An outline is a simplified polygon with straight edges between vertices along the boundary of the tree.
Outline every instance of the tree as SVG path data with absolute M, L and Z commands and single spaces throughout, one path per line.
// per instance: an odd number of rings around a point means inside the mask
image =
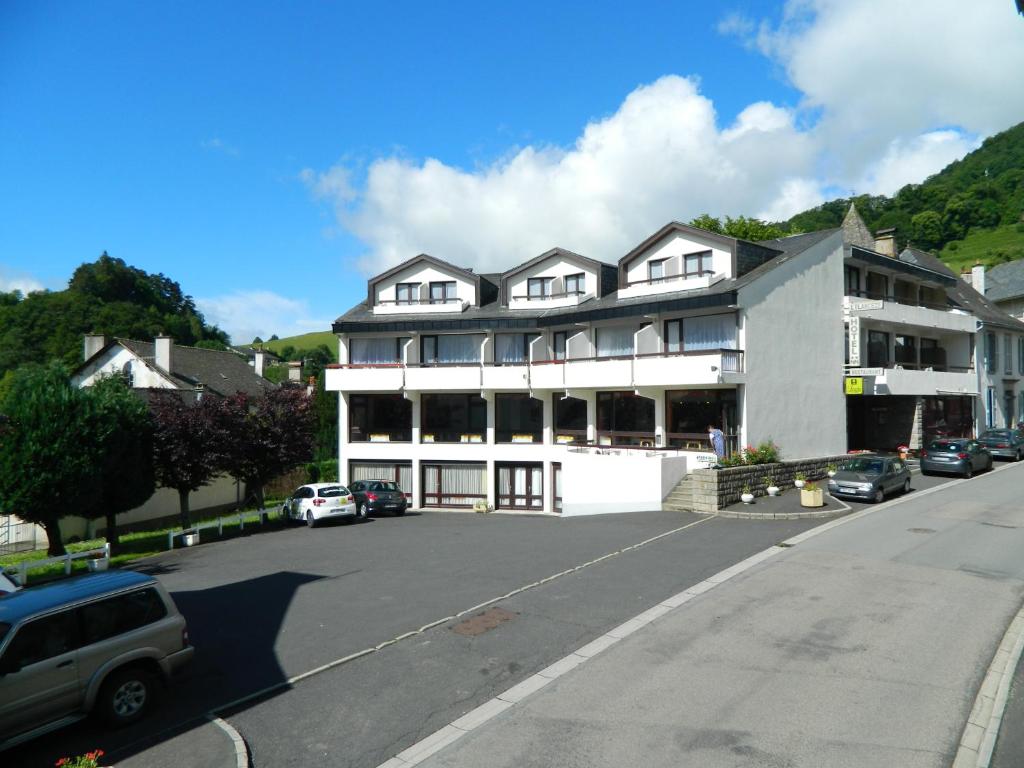
M 322 370 L 319 375 L 313 397 L 312 406 L 314 422 L 314 459 L 319 460 L 337 458 L 338 444 L 338 393 L 325 390 L 326 372 Z
M 165 392 L 155 391 L 151 405 L 151 411 L 155 425 L 153 458 L 156 478 L 160 485 L 178 490 L 180 520 L 183 527 L 190 527 L 189 494 L 206 485 L 223 471 L 225 436 L 220 428 L 217 416 L 220 405 L 215 397 L 205 397 L 194 403 L 186 403 L 179 393 L 172 391 Z
M 939 246 L 943 241 L 943 226 L 942 217 L 934 211 L 927 210 L 917 214 L 911 218 L 911 224 L 914 244 L 926 250 L 930 250 Z
M 0 507 L 3 511 L 44 527 L 49 540 L 48 551 L 51 556 L 65 554 L 59 523 L 60 518 L 77 513 L 100 494 L 100 480 L 96 471 L 99 455 L 95 432 L 97 421 L 95 402 L 87 393 L 71 385 L 65 368 L 57 363 L 48 367 L 26 366 L 18 370 L 0 407 L 4 421 L 0 450 Z
M 273 390 L 258 398 L 252 398 L 241 392 L 219 403 L 218 416 L 225 438 L 224 467 L 232 476 L 246 484 L 247 492 L 255 494 L 257 504 L 263 508 L 263 486 L 268 481 L 288 470 L 311 459 L 312 453 L 313 412 L 311 400 L 302 388 L 283 388 Z
M 96 420 L 96 435 L 99 454 L 98 473 L 100 482 L 98 495 L 91 509 L 86 510 L 85 517 L 106 519 L 106 539 L 115 551 L 119 548 L 117 515 L 140 506 L 151 497 L 155 489 L 155 479 L 153 459 L 154 426 L 147 404 L 134 394 L 123 376 L 110 376 L 102 378 L 84 392 L 94 401 Z
M 695 227 L 719 234 L 724 233 L 720 219 L 711 216 L 707 213 L 703 213 L 689 221 L 689 226 Z

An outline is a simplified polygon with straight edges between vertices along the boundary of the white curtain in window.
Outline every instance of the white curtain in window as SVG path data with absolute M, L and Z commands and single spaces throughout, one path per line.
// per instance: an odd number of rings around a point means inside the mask
M 524 345 L 524 338 L 523 334 L 495 334 L 495 348 L 494 359 L 496 363 L 506 363 L 525 362 Z
M 398 362 L 396 337 L 385 337 L 383 338 L 360 338 L 352 339 L 350 343 L 350 363 L 355 364 L 378 364 Z
M 487 494 L 485 486 L 486 467 L 478 465 L 440 465 L 440 489 L 429 487 L 432 483 L 429 478 L 435 473 L 431 470 L 426 473 L 428 478 L 428 492 L 439 492 L 443 494 L 440 501 L 440 505 L 460 505 L 471 503 L 476 498 L 486 498 Z
M 728 314 L 702 317 L 688 318 L 684 319 L 684 350 L 691 351 L 717 349 L 737 349 L 737 332 L 735 315 Z
M 613 327 L 605 327 L 596 329 L 597 357 L 620 356 L 628 356 L 633 354 L 634 348 L 634 334 L 637 329 L 633 326 L 617 326 Z
M 530 506 L 537 508 L 543 507 L 543 500 L 541 490 L 543 486 L 543 472 L 542 468 L 531 468 L 531 488 L 533 496 L 530 501 Z
M 480 362 L 481 345 L 483 336 L 479 334 L 471 334 L 469 335 L 442 335 L 437 337 L 437 346 L 438 362 L 445 363 L 476 363 Z

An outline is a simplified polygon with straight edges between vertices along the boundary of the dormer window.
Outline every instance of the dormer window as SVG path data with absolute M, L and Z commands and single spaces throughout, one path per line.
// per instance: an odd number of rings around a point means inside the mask
M 419 298 L 419 283 L 398 283 L 396 286 L 396 303 L 400 305 L 409 305 L 417 302 Z
M 431 282 L 429 287 L 430 291 L 430 304 L 442 304 L 457 300 L 457 283 L 454 281 L 440 281 L 436 282 Z
M 541 277 L 537 278 L 528 278 L 528 299 L 533 300 L 542 299 L 550 297 L 552 293 L 553 277 Z
M 699 252 L 701 253 L 686 254 L 684 257 L 684 278 L 699 277 L 706 275 L 713 274 L 712 265 L 712 251 Z
M 585 273 L 577 273 L 565 276 L 565 291 L 567 295 L 582 294 L 585 292 Z
M 658 260 L 653 260 L 648 262 L 648 278 L 650 282 L 656 282 L 665 278 L 665 264 L 668 259 L 660 259 Z

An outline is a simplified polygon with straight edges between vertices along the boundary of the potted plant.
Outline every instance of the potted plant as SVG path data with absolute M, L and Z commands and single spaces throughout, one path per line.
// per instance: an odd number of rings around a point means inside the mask
M 199 544 L 200 538 L 198 531 L 195 532 L 187 533 L 182 533 L 181 538 L 182 546 L 189 547 Z
M 820 507 L 824 506 L 823 491 L 815 482 L 809 480 L 801 489 L 801 507 Z
M 742 491 L 741 495 L 741 499 L 744 504 L 751 504 L 754 500 L 754 496 L 749 485 L 744 485 Z
M 105 754 L 101 748 L 83 755 L 72 757 L 63 757 L 56 761 L 55 766 L 58 768 L 99 768 L 99 759 Z
M 794 484 L 796 488 L 803 488 L 807 480 L 806 474 L 802 472 L 797 472 L 794 476 Z
M 769 496 L 778 496 L 780 493 L 780 488 L 775 484 L 774 477 L 770 476 L 767 476 L 763 479 L 766 484 L 767 488 L 766 489 Z
M 838 466 L 834 463 L 830 463 L 827 467 L 827 471 L 828 477 L 832 478 L 836 475 L 838 470 Z

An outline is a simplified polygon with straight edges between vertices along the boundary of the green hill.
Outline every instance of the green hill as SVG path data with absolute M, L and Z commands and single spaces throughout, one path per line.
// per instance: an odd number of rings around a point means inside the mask
M 835 200 L 796 215 L 779 226 L 786 231 L 799 232 L 838 227 L 851 202 L 855 203 L 866 223 L 873 230 L 896 227 L 899 247 L 909 244 L 939 254 L 954 270 L 980 262 L 990 266 L 1024 256 L 1024 195 L 1024 127 L 1023 123 L 988 139 L 976 150 L 920 183 L 905 186 L 893 197 L 867 195 Z
M 333 360 L 337 362 L 338 348 L 338 338 L 332 331 L 323 331 L 303 334 L 264 342 L 263 347 L 279 356 L 291 358 L 293 355 L 285 355 L 286 348 L 290 347 L 294 350 L 312 350 L 323 344 L 329 349 Z

